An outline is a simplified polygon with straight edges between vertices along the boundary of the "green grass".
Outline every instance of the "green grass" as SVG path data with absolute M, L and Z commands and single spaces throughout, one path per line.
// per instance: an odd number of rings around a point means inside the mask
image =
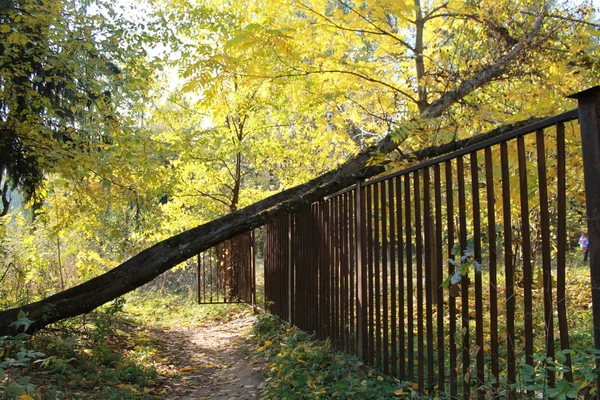
M 126 295 L 125 312 L 139 324 L 160 328 L 164 328 L 173 326 L 192 327 L 205 326 L 221 322 L 226 322 L 234 318 L 251 313 L 251 309 L 245 304 L 221 304 L 199 305 L 192 296 L 183 297 L 175 295 L 157 295 L 152 292 L 145 292 L 137 291 Z

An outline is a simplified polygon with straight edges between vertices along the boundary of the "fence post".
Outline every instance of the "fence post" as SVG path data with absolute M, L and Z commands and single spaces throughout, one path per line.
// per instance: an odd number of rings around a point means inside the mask
M 593 311 L 594 335 L 595 347 L 600 350 L 600 86 L 596 86 L 570 96 L 578 100 L 579 114 L 579 121 L 581 134 L 586 200 L 588 237 L 590 242 L 589 249 L 590 274 L 591 278 Z M 598 392 L 597 396 L 600 400 L 600 373 L 597 378 Z M 597 370 L 600 370 L 600 358 L 597 362 Z
M 288 221 L 287 244 L 287 252 L 288 256 L 287 263 L 287 267 L 288 283 L 287 281 L 288 291 L 287 295 L 288 299 L 288 308 L 287 312 L 289 325 L 292 326 L 296 323 L 295 318 L 293 318 L 294 299 L 294 271 L 292 253 L 293 245 L 292 247 L 293 233 L 292 235 L 294 220 L 294 215 L 290 213 L 287 217 Z
M 205 282 L 201 282 L 201 258 L 200 252 L 197 256 L 197 303 L 201 305 L 201 285 Z
M 365 265 L 363 261 L 363 238 L 362 236 L 364 224 L 362 211 L 364 207 L 364 189 L 359 180 L 356 184 L 355 197 L 355 210 L 356 231 L 355 240 L 357 275 L 357 300 L 356 304 L 357 310 L 357 351 L 359 359 L 366 360 L 368 351 L 367 347 L 368 343 L 366 336 L 367 324 L 366 316 L 367 312 L 367 306 L 366 302 L 367 296 L 366 274 Z
M 250 230 L 250 241 L 251 263 L 251 300 L 253 312 L 256 315 L 258 311 L 256 303 L 256 248 L 255 233 L 255 229 Z

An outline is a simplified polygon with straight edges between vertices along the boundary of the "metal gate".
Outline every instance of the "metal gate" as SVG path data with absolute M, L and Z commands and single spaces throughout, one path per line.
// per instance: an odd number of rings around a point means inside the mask
M 216 246 L 202 253 L 198 254 L 197 258 L 198 290 L 198 304 L 246 303 L 255 306 L 255 241 L 254 232 L 250 231 L 239 235 Z

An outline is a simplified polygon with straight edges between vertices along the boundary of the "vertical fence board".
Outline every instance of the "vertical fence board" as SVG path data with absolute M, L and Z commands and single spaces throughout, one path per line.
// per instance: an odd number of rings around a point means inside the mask
M 438 386 L 437 390 L 441 393 L 445 391 L 445 377 L 446 365 L 444 349 L 444 340 L 445 336 L 444 325 L 444 295 L 442 281 L 443 283 L 443 251 L 442 232 L 443 228 L 442 223 L 442 198 L 441 194 L 442 184 L 441 179 L 440 164 L 434 165 L 434 181 L 435 213 L 435 222 L 436 248 L 435 250 L 436 256 L 434 268 L 437 276 L 437 298 L 436 313 L 437 319 L 436 323 L 437 335 L 438 372 L 437 381 Z
M 492 151 L 491 147 L 485 147 L 485 159 L 487 215 L 488 256 L 489 280 L 489 307 L 490 339 L 491 367 L 491 372 L 494 383 L 493 387 L 496 389 L 499 387 L 499 365 L 498 342 L 498 315 L 497 292 L 497 241 L 496 234 L 495 201 Z
M 536 131 L 537 156 L 540 206 L 542 247 L 542 258 L 544 297 L 544 318 L 546 326 L 546 356 L 554 360 L 555 351 L 554 344 L 554 328 L 553 315 L 552 284 L 550 234 L 550 219 L 548 207 L 548 192 L 546 172 L 546 155 L 544 139 L 544 131 L 540 129 Z M 551 387 L 555 387 L 555 372 L 553 368 L 548 368 L 548 383 Z
M 570 349 L 566 300 L 566 255 L 567 251 L 566 204 L 566 159 L 565 136 L 565 127 L 563 122 L 556 125 L 557 159 L 557 251 L 557 304 L 561 349 L 563 350 Z M 564 372 L 565 379 L 570 382 L 574 382 L 571 370 Z M 570 370 L 571 366 L 571 355 L 566 353 L 566 365 Z
M 404 380 L 406 377 L 406 354 L 405 313 L 405 298 L 404 261 L 403 211 L 402 196 L 402 181 L 400 175 L 394 179 L 396 192 L 397 206 L 396 205 L 397 212 L 396 216 L 397 228 L 397 253 L 398 275 L 398 342 L 399 352 L 398 350 L 399 379 Z
M 380 368 L 382 367 L 382 328 L 381 324 L 382 320 L 381 297 L 381 274 L 380 253 L 381 249 L 380 224 L 380 213 L 379 190 L 379 184 L 371 185 L 373 192 L 373 202 L 374 214 L 373 218 L 374 230 L 374 236 L 373 240 L 374 250 L 374 269 L 375 313 L 375 365 Z
M 532 291 L 533 275 L 531 261 L 531 246 L 529 216 L 529 210 L 528 197 L 529 189 L 527 175 L 525 144 L 524 137 L 520 135 L 517 139 L 519 174 L 520 197 L 521 209 L 521 248 L 523 263 L 523 280 L 524 302 L 525 332 L 525 361 L 528 365 L 533 366 L 533 304 Z M 534 392 L 527 393 L 532 396 Z
M 456 296 L 455 292 L 456 286 L 453 284 L 449 291 L 448 301 L 449 317 L 449 365 L 450 395 L 453 399 L 457 398 L 458 389 L 457 366 L 456 328 Z M 454 224 L 454 198 L 452 166 L 452 162 L 449 160 L 445 162 L 446 190 L 446 215 L 448 227 L 447 232 L 448 232 L 447 241 L 448 259 L 451 260 L 454 258 L 453 253 L 455 229 Z M 455 272 L 455 268 L 453 264 L 448 262 L 448 275 L 452 277 Z
M 462 374 L 461 378 L 463 389 L 463 399 L 470 399 L 470 338 L 469 323 L 470 319 L 469 310 L 469 276 L 467 271 L 461 271 L 461 308 L 462 330 Z M 462 258 L 467 248 L 467 241 L 466 204 L 466 190 L 465 179 L 464 156 L 457 157 L 457 173 L 459 209 L 459 238 L 460 248 L 459 259 Z M 461 269 L 463 263 L 461 262 Z
M 383 359 L 383 369 L 384 373 L 389 374 L 390 369 L 389 348 L 389 309 L 388 300 L 389 296 L 388 289 L 388 231 L 387 227 L 389 210 L 387 206 L 386 197 L 386 182 L 382 181 L 377 184 L 380 188 L 381 212 L 381 237 L 382 246 L 381 250 L 382 258 L 382 317 L 383 341 L 382 345 Z
M 417 314 L 417 379 L 419 391 L 424 391 L 424 368 L 425 364 L 424 347 L 424 307 L 423 268 L 423 254 L 422 231 L 421 196 L 420 170 L 413 173 L 414 191 L 414 208 L 415 214 L 414 218 L 416 253 L 416 276 L 417 290 L 416 289 Z
M 410 177 L 408 173 L 404 178 L 405 217 L 406 252 L 406 289 L 407 333 L 407 378 L 413 381 L 414 373 L 414 315 L 413 295 L 412 238 L 411 192 Z
M 390 284 L 390 335 L 391 337 L 390 372 L 393 377 L 397 376 L 397 300 L 396 269 L 397 239 L 395 217 L 397 213 L 395 209 L 394 179 L 387 180 L 388 205 L 389 209 L 389 238 Z
M 483 302 L 482 264 L 481 248 L 481 215 L 479 185 L 479 173 L 478 156 L 476 152 L 470 152 L 471 187 L 473 226 L 473 249 L 475 284 L 475 311 L 476 335 L 474 351 L 476 359 L 476 376 L 477 380 L 476 389 L 477 397 L 484 398 L 485 394 L 480 388 L 484 383 L 484 335 Z
M 365 186 L 366 198 L 367 230 L 367 264 L 368 286 L 368 297 L 367 301 L 368 307 L 368 344 L 368 359 L 370 364 L 374 366 L 375 347 L 374 304 L 374 278 L 373 229 L 373 203 L 372 198 L 373 194 L 372 185 Z
M 508 399 L 516 399 L 516 391 L 512 388 L 516 382 L 516 364 L 514 323 L 515 319 L 515 305 L 516 301 L 514 287 L 514 268 L 512 256 L 512 235 L 511 212 L 510 179 L 508 160 L 508 147 L 506 142 L 500 143 L 501 159 L 503 214 L 504 238 L 505 287 L 506 299 L 506 335 L 507 357 L 507 382 L 510 387 L 508 390 Z
M 349 206 L 348 213 L 348 228 L 350 233 L 349 240 L 349 313 L 350 345 L 351 351 L 356 353 L 358 355 L 357 343 L 356 316 L 356 299 L 358 298 L 358 294 L 356 288 L 357 273 L 356 269 L 357 265 L 356 258 L 356 244 L 357 240 L 356 231 L 356 223 L 355 219 L 356 211 L 356 205 L 355 203 L 356 195 L 355 191 L 350 192 L 348 202 Z
M 432 237 L 433 235 L 432 228 L 430 187 L 431 185 L 429 168 L 423 169 L 423 215 L 424 250 L 425 258 L 424 262 L 425 286 L 425 306 L 427 358 L 427 393 L 431 395 L 434 389 L 434 346 L 433 339 L 434 335 L 433 328 L 433 298 L 434 292 L 432 275 L 433 269 L 432 256 L 434 253 Z

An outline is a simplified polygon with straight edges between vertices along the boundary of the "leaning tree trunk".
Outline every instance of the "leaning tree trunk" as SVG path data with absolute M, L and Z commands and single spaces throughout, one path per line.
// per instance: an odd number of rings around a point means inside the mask
M 306 183 L 274 195 L 245 208 L 162 241 L 136 255 L 112 270 L 91 280 L 37 302 L 0 312 L 0 336 L 12 333 L 10 324 L 17 320 L 18 312 L 22 309 L 34 323 L 30 328 L 31 332 L 38 330 L 54 322 L 89 312 L 102 305 L 141 286 L 182 262 L 218 244 L 239 234 L 262 225 L 278 215 L 299 209 L 353 184 L 359 180 L 368 178 L 384 172 L 383 165 L 369 166 L 373 151 L 391 151 L 395 146 L 390 140 L 384 140 L 380 145 L 360 154 L 337 169 L 320 176 Z M 479 143 L 534 121 L 530 119 L 513 125 L 503 127 L 475 137 L 451 143 L 424 149 L 412 154 L 403 155 L 401 160 L 416 161 L 437 156 L 462 148 Z
M 0 336 L 12 333 L 11 324 L 16 321 L 20 310 L 24 311 L 33 323 L 29 329 L 31 333 L 52 323 L 89 312 L 102 305 L 147 283 L 164 272 L 199 253 L 239 234 L 262 225 L 277 215 L 301 208 L 353 184 L 358 180 L 374 176 L 384 171 L 383 165 L 373 165 L 374 161 L 398 147 L 398 138 L 406 138 L 413 130 L 424 126 L 424 122 L 438 117 L 453 104 L 503 74 L 508 66 L 522 55 L 536 36 L 542 24 L 546 10 L 544 5 L 531 30 L 525 37 L 494 62 L 457 87 L 429 105 L 420 108 L 420 117 L 400 125 L 397 131 L 389 134 L 380 142 L 347 161 L 334 171 L 328 172 L 306 183 L 284 191 L 245 208 L 162 241 L 143 251 L 112 270 L 77 286 L 34 303 L 0 312 Z M 477 142 L 473 139 L 416 153 L 417 158 L 429 157 Z M 499 129 L 482 137 L 486 138 L 503 132 L 507 129 Z
M 239 234 L 260 226 L 277 215 L 289 212 L 302 207 L 350 185 L 361 179 L 367 178 L 383 172 L 383 166 L 366 166 L 370 158 L 369 153 L 363 153 L 337 169 L 305 183 L 272 196 L 245 208 L 189 230 L 160 242 L 145 250 L 108 272 L 79 285 L 34 303 L 0 312 L 0 336 L 12 333 L 10 326 L 12 322 L 16 321 L 20 310 L 24 311 L 30 320 L 34 321 L 30 328 L 31 332 L 38 330 L 53 322 L 92 311 L 96 308 L 149 282 L 156 277 L 195 255 Z

